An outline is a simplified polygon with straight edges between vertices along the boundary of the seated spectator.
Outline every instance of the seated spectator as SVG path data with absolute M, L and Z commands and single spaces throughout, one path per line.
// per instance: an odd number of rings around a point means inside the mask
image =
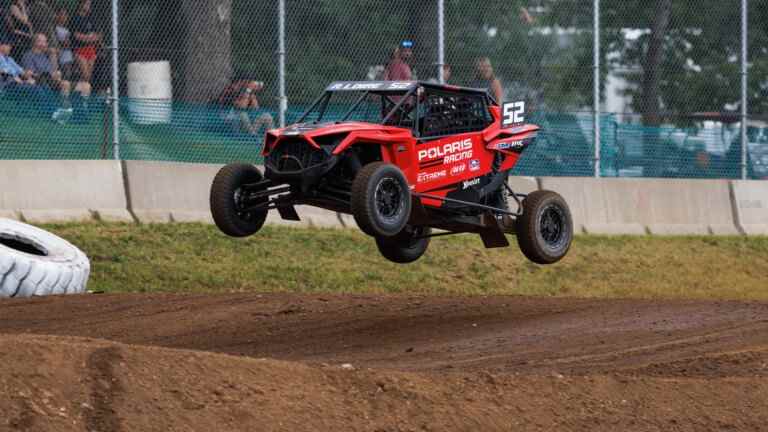
M 56 0 L 32 0 L 29 6 L 29 15 L 32 26 L 35 33 L 42 33 L 48 38 L 48 52 L 52 63 L 57 70 L 59 69 L 58 59 L 59 53 L 59 46 L 55 31 L 56 25 L 56 10 L 53 4 Z M 34 34 L 32 43 L 34 46 Z
M 9 55 L 12 51 L 12 43 L 8 38 L 0 39 L 0 91 L 26 103 L 30 103 L 30 106 L 34 108 L 34 112 L 47 116 L 54 112 L 55 106 L 53 102 L 53 95 L 47 87 L 38 85 L 31 71 L 26 71 Z
M 7 7 L 7 5 L 5 5 L 3 0 L 0 0 L 0 40 L 5 40 L 9 41 L 13 39 L 9 31 L 8 23 L 9 21 L 9 17 Z
M 40 85 L 46 85 L 55 90 L 59 91 L 64 101 L 64 105 L 68 108 L 70 106 L 69 99 L 72 88 L 71 82 L 63 78 L 62 73 L 54 67 L 48 54 L 48 41 L 45 34 L 39 33 L 35 35 L 32 49 L 25 54 L 22 60 L 22 64 L 24 68 L 32 73 L 34 77 Z M 85 97 L 90 96 L 91 90 L 91 86 L 86 82 L 78 82 L 75 86 L 74 90 Z
M 60 7 L 57 12 L 55 20 L 56 24 L 54 32 L 57 43 L 59 47 L 59 54 L 58 58 L 59 68 L 62 74 L 63 79 L 71 81 L 75 78 L 74 74 L 75 70 L 74 64 L 75 60 L 72 49 L 71 32 L 68 27 L 69 21 L 69 14 L 66 7 Z
M 5 38 L 0 41 L 0 87 L 5 89 L 23 86 L 35 86 L 36 82 L 31 71 L 26 71 L 10 56 L 12 51 L 12 43 L 9 39 Z
M 102 41 L 102 34 L 96 31 L 96 26 L 92 17 L 91 4 L 91 0 L 80 0 L 76 15 L 72 21 L 73 41 L 73 47 L 77 62 L 79 66 L 82 80 L 90 83 L 93 76 L 94 69 L 98 55 L 97 49 Z
M 32 26 L 27 5 L 26 0 L 13 0 L 8 10 L 7 23 L 13 46 L 12 51 L 12 55 L 18 58 L 28 49 L 31 47 L 32 39 Z
M 263 90 L 264 86 L 262 82 L 241 80 L 235 82 L 224 90 L 218 99 L 219 105 L 223 108 L 230 108 L 224 116 L 224 120 L 233 127 L 234 131 L 247 133 L 253 135 L 257 135 L 263 126 L 267 130 L 274 127 L 274 123 L 272 115 L 261 108 L 258 100 L 257 93 Z

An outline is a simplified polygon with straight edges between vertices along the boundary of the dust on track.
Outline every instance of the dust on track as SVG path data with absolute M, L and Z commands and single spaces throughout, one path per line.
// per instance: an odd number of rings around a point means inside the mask
M 204 295 L 140 294 L 132 295 L 95 295 L 0 302 L 0 362 L 13 368 L 0 369 L 1 408 L 18 413 L 6 416 L 9 427 L 22 430 L 214 430 L 217 424 L 230 430 L 253 430 L 257 424 L 264 430 L 582 430 L 758 430 L 768 422 L 768 303 L 741 302 L 563 299 L 514 297 L 429 297 L 361 295 L 250 294 Z M 47 386 L 51 389 L 47 400 L 63 404 L 73 429 L 62 428 L 61 415 L 39 415 L 47 410 L 36 392 Z M 165 409 L 163 421 L 144 422 L 154 407 Z

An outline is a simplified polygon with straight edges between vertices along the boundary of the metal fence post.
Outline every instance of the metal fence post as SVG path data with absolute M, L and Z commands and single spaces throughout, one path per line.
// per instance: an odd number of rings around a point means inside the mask
M 287 108 L 285 58 L 286 54 L 285 41 L 285 0 L 279 0 L 278 5 L 278 61 L 279 67 L 278 76 L 279 96 L 278 94 L 279 106 L 279 121 L 280 127 L 285 127 L 286 115 Z
M 112 0 L 112 39 L 111 43 L 112 61 L 112 89 L 110 97 L 112 102 L 113 130 L 113 154 L 115 160 L 120 160 L 120 124 L 119 95 L 120 97 L 119 66 L 119 0 Z
M 741 106 L 741 179 L 746 181 L 748 172 L 747 167 L 747 158 L 748 144 L 747 131 L 748 109 L 748 99 L 747 95 L 748 83 L 748 55 L 747 51 L 748 47 L 748 24 L 747 20 L 748 16 L 748 0 L 742 0 L 741 5 L 742 8 L 741 37 Z
M 594 177 L 600 177 L 601 144 L 600 127 L 600 0 L 594 0 L 593 21 L 594 27 L 593 31 L 594 35 L 593 50 L 593 99 L 594 117 L 593 122 L 594 158 Z
M 445 63 L 444 50 L 444 0 L 437 0 L 438 4 L 438 59 L 437 63 L 438 71 L 438 79 L 441 84 L 445 83 L 444 68 Z

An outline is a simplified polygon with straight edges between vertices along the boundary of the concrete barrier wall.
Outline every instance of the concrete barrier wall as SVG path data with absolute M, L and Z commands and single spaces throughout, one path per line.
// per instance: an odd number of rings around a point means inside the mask
M 0 162 L 0 216 L 26 220 L 35 223 L 66 221 L 78 221 L 99 218 L 110 221 L 132 221 L 127 206 L 120 164 L 115 161 L 20 161 L 6 160 Z
M 556 191 L 562 194 L 571 207 L 576 231 L 600 234 L 649 234 L 672 235 L 701 234 L 735 235 L 739 233 L 732 209 L 728 180 L 618 179 L 569 178 L 541 178 L 542 188 Z
M 222 165 L 189 164 L 156 162 L 74 161 L 0 161 L 0 217 L 21 218 L 34 223 L 87 220 L 97 218 L 113 221 L 134 221 L 132 213 L 139 222 L 212 222 L 208 203 L 211 181 Z M 748 181 L 637 179 L 548 178 L 510 177 L 510 185 L 517 193 L 529 193 L 540 188 L 554 190 L 563 195 L 571 207 L 577 232 L 601 234 L 731 234 L 768 235 L 768 182 Z M 276 212 L 271 212 L 268 222 L 290 225 L 329 227 L 356 227 L 354 220 L 349 216 L 304 206 L 297 209 L 302 219 L 300 223 L 282 221 Z
M 733 195 L 733 206 L 738 225 L 746 235 L 768 235 L 768 181 L 732 181 Z
M 126 161 L 125 166 L 131 210 L 138 220 L 145 223 L 160 222 L 195 222 L 212 223 L 209 204 L 210 189 L 214 176 L 223 165 L 130 161 Z M 332 227 L 342 226 L 336 213 L 305 206 L 297 206 L 302 222 L 291 222 L 283 221 L 276 212 L 270 212 L 268 223 L 311 226 Z

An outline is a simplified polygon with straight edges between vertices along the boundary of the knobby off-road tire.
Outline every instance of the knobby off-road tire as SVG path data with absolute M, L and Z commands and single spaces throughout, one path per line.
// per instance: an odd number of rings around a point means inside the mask
M 83 293 L 86 289 L 90 273 L 90 263 L 85 254 L 76 247 L 65 240 L 41 229 L 19 222 L 7 219 L 0 219 L 0 298 L 17 297 L 25 297 Z
M 571 245 L 573 237 L 573 225 L 570 211 L 564 199 L 555 192 L 542 190 L 531 193 L 523 201 L 523 215 L 518 217 L 516 225 L 517 229 L 517 238 L 520 249 L 529 260 L 539 264 L 552 264 L 562 259 L 567 253 Z
M 432 233 L 430 228 L 406 226 L 400 233 L 393 237 L 376 237 L 376 243 L 381 255 L 390 261 L 401 264 L 411 263 L 422 257 L 428 248 L 431 239 L 428 236 Z
M 367 234 L 376 237 L 392 237 L 401 232 L 408 222 L 411 212 L 411 198 L 409 186 L 405 177 L 400 169 L 394 165 L 382 162 L 373 162 L 363 167 L 356 176 L 353 182 L 351 190 L 351 208 L 354 219 L 361 230 Z
M 218 172 L 213 181 L 210 194 L 210 204 L 212 216 L 217 226 L 224 234 L 234 237 L 246 237 L 254 234 L 262 228 L 266 220 L 268 209 L 247 212 L 243 210 L 242 203 L 243 193 L 241 188 L 245 184 L 255 183 L 264 179 L 261 173 L 254 165 L 237 163 L 227 165 Z M 257 202 L 267 202 L 266 197 Z

